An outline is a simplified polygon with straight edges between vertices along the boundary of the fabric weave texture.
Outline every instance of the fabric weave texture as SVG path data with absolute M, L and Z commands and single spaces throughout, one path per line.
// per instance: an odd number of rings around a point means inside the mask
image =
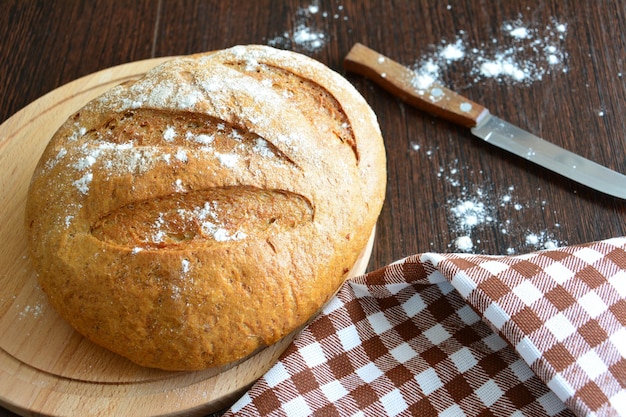
M 626 416 L 626 236 L 602 241 L 513 256 L 426 253 L 412 256 L 378 270 L 347 281 L 327 306 L 295 339 L 271 369 L 230 408 L 227 416 L 541 416 Z

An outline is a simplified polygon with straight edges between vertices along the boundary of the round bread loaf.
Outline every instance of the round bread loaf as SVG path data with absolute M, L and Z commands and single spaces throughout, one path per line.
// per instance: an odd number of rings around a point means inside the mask
M 33 175 L 27 200 L 26 217 L 31 255 L 41 287 L 58 313 L 88 339 L 141 365 L 171 370 L 196 370 L 233 363 L 284 337 L 310 319 L 338 289 L 368 241 L 384 201 L 386 177 L 384 146 L 375 116 L 363 98 L 345 79 L 317 61 L 296 53 L 252 45 L 174 59 L 157 67 L 138 80 L 116 86 L 72 115 L 51 139 Z

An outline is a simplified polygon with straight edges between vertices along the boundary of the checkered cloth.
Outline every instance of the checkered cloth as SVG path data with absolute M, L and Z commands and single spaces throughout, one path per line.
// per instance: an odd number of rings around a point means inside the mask
M 412 256 L 382 269 L 348 281 L 325 309 L 295 340 L 271 369 L 227 412 L 227 416 L 394 416 L 399 415 L 436 416 L 603 416 L 626 415 L 626 241 L 626 237 L 518 256 L 505 257 L 459 254 L 425 254 Z

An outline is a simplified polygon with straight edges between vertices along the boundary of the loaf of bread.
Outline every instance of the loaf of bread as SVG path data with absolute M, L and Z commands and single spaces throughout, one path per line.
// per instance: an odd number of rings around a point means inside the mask
M 309 57 L 264 46 L 250 45 L 173 59 L 150 71 L 140 79 L 116 86 L 72 115 L 53 136 L 34 172 L 28 195 L 26 216 L 31 256 L 41 287 L 58 313 L 86 338 L 143 366 L 172 370 L 198 370 L 231 364 L 284 337 L 312 317 L 337 290 L 367 243 L 384 201 L 386 165 L 383 143 L 375 115 L 357 90 L 339 74 Z

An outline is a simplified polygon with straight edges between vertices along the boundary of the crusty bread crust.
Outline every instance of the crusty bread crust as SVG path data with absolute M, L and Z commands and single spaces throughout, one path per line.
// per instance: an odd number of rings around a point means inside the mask
M 386 169 L 384 147 L 375 115 L 362 97 L 345 79 L 317 61 L 296 53 L 252 45 L 174 59 L 150 71 L 141 79 L 115 87 L 71 116 L 52 138 L 33 175 L 27 203 L 26 216 L 31 253 L 41 286 L 58 313 L 89 339 L 141 365 L 172 370 L 194 370 L 221 366 L 244 358 L 263 346 L 272 344 L 306 322 L 339 288 L 367 241 L 381 209 L 385 193 Z

